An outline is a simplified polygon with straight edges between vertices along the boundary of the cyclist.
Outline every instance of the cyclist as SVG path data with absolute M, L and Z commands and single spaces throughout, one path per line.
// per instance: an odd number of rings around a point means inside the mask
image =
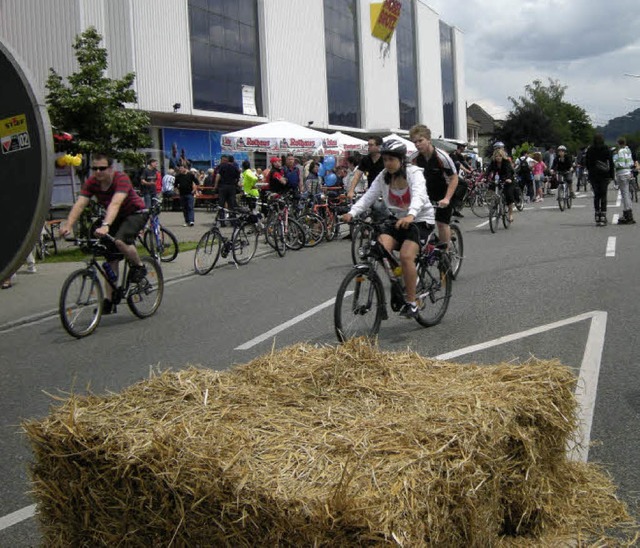
M 450 203 L 458 185 L 458 176 L 454 162 L 447 153 L 433 146 L 431 139 L 431 131 L 426 125 L 415 125 L 410 129 L 409 134 L 417 149 L 416 165 L 424 170 L 424 176 L 426 180 L 428 198 L 437 206 L 435 217 L 439 239 L 448 244 L 450 240 L 450 230 L 449 226 L 453 210 Z
M 381 196 L 390 213 L 398 220 L 392 225 L 385 225 L 378 241 L 390 252 L 399 249 L 401 266 L 406 289 L 406 301 L 400 311 L 400 315 L 407 318 L 414 318 L 418 313 L 416 298 L 417 272 L 415 263 L 420 247 L 420 240 L 426 240 L 434 224 L 434 210 L 426 191 L 426 183 L 421 169 L 406 162 L 407 148 L 401 141 L 391 139 L 382 144 L 381 153 L 385 168 L 373 181 L 366 193 L 353 205 L 348 213 L 341 217 L 345 223 L 364 213 Z M 417 226 L 417 231 L 412 224 Z
M 135 238 L 144 227 L 149 215 L 143 200 L 135 191 L 129 178 L 125 173 L 114 170 L 112 157 L 102 153 L 92 154 L 91 168 L 93 175 L 86 180 L 82 186 L 80 193 L 65 222 L 61 226 L 59 234 L 63 237 L 69 234 L 83 211 L 87 207 L 94 196 L 99 204 L 107 210 L 101 226 L 95 230 L 96 237 L 112 236 L 116 247 L 128 260 L 131 265 L 129 276 L 131 282 L 138 283 L 146 276 L 147 271 L 141 260 L 134 244 Z M 112 312 L 111 286 L 106 283 L 103 313 L 108 314 Z M 106 257 L 113 271 L 117 274 L 120 258 Z
M 501 148 L 495 148 L 492 159 L 487 169 L 487 175 L 490 182 L 489 188 L 496 191 L 495 184 L 496 178 L 504 183 L 503 191 L 508 210 L 508 214 L 509 222 L 513 222 L 513 208 L 515 200 L 514 168 L 505 151 Z
M 568 184 L 570 194 L 572 198 L 574 198 L 572 174 L 573 168 L 573 161 L 570 154 L 567 153 L 567 149 L 564 145 L 560 145 L 557 149 L 557 155 L 554 159 L 551 168 L 552 173 L 557 173 L 559 178 L 566 181 Z

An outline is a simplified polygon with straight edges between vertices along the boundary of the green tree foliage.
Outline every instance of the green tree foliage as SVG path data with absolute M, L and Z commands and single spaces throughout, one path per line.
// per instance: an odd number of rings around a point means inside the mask
M 81 153 L 104 152 L 119 160 L 138 165 L 144 161 L 144 155 L 137 150 L 150 146 L 151 140 L 148 130 L 150 119 L 145 111 L 124 107 L 137 103 L 137 96 L 132 86 L 136 75 L 130 72 L 120 79 L 110 79 L 105 76 L 108 65 L 106 49 L 100 46 L 102 37 L 94 27 L 90 27 L 75 39 L 73 46 L 79 70 L 68 77 L 68 83 L 51 67 L 46 85 L 48 92 L 46 99 L 49 114 L 53 125 L 61 130 L 74 134 L 75 138 L 66 148 L 69 153 Z
M 563 144 L 574 153 L 581 147 L 591 142 L 594 130 L 586 111 L 580 107 L 564 101 L 565 87 L 558 82 L 550 79 L 546 87 L 539 79 L 525 87 L 525 94 L 517 99 L 509 97 L 513 108 L 506 121 L 497 129 L 495 139 L 505 142 L 508 150 L 515 147 L 521 148 L 522 143 L 527 142 L 541 148 Z

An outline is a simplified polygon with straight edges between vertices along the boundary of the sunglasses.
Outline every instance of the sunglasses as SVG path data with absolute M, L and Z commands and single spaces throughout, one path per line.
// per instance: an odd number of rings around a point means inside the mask
M 99 172 L 105 171 L 110 168 L 108 167 L 110 166 L 91 166 L 91 170 L 94 171 L 101 171 Z

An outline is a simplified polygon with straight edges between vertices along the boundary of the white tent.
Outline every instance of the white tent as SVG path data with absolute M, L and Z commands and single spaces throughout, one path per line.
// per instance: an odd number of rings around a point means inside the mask
M 328 135 L 313 129 L 284 121 L 277 121 L 259 125 L 222 135 L 221 144 L 223 150 L 242 152 L 263 152 L 275 154 L 292 153 L 296 154 L 313 153 L 327 142 Z
M 392 139 L 401 141 L 407 148 L 407 155 L 413 154 L 417 151 L 416 147 L 413 142 L 394 133 L 382 138 L 384 143 L 385 142 Z
M 329 138 L 334 139 L 337 143 L 337 147 L 340 151 L 348 153 L 351 152 L 358 152 L 365 154 L 368 152 L 367 141 L 337 131 L 329 136 Z

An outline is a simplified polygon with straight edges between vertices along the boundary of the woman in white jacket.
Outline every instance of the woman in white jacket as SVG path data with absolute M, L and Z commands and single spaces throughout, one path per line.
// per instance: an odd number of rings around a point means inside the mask
M 389 252 L 400 249 L 400 260 L 405 284 L 407 301 L 400 311 L 400 315 L 407 318 L 414 318 L 418 312 L 416 297 L 417 274 L 415 261 L 420 248 L 420 239 L 426 239 L 433 228 L 435 222 L 434 209 L 428 198 L 423 170 L 406 162 L 406 146 L 397 140 L 388 140 L 381 146 L 381 153 L 385 168 L 376 178 L 361 199 L 356 202 L 348 213 L 341 217 L 343 221 L 348 222 L 366 211 L 381 197 L 392 215 L 397 221 L 384 227 L 379 241 Z M 413 227 L 414 222 L 419 230 Z

